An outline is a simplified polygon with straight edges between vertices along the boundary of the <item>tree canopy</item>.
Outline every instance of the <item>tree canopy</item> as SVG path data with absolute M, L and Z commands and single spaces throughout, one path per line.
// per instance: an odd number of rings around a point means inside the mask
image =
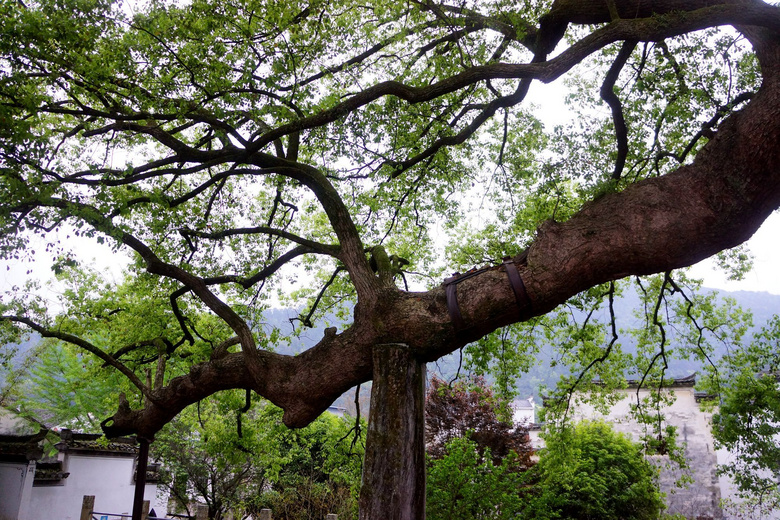
M 102 428 L 110 435 L 137 433 L 150 438 L 186 406 L 223 389 L 249 388 L 282 408 L 287 426 L 306 426 L 345 390 L 372 378 L 374 346 L 405 343 L 419 361 L 433 361 L 512 323 L 531 323 L 578 293 L 611 303 L 616 279 L 658 273 L 658 302 L 648 321 L 658 341 L 649 369 L 665 364 L 667 343 L 658 316 L 663 296 L 679 288 L 671 271 L 743 243 L 780 202 L 780 10 L 774 3 L 755 0 L 584 0 L 456 2 L 209 0 L 129 2 L 106 0 L 1 0 L 0 13 L 0 255 L 25 262 L 50 252 L 56 274 L 77 276 L 81 239 L 104 244 L 131 266 L 122 285 L 88 280 L 54 306 L 29 286 L 2 294 L 2 339 L 13 340 L 24 330 L 73 343 L 124 375 L 132 384 Z M 280 334 L 263 326 L 263 310 L 280 303 L 301 308 L 298 324 L 306 328 L 336 309 L 350 318 L 343 330 L 328 328 L 316 345 L 294 357 L 273 352 Z M 546 130 L 526 103 L 531 87 L 568 79 L 572 94 L 548 103 L 570 103 L 578 116 L 571 125 Z M 603 332 L 583 339 L 578 362 L 586 369 L 616 352 Z M 535 355 L 533 341 L 517 346 L 484 340 L 487 347 Z

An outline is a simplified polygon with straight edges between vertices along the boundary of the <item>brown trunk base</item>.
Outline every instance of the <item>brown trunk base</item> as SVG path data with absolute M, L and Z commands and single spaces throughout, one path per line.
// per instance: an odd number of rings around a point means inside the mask
M 414 357 L 410 348 L 403 344 L 376 345 L 373 350 L 373 381 L 362 485 L 359 502 L 360 507 L 359 520 L 425 520 L 425 494 L 424 399 L 425 365 Z

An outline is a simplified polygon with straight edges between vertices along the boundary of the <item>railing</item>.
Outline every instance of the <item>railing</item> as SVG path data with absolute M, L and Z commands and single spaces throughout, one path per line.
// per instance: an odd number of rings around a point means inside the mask
M 95 496 L 89 495 L 83 496 L 80 520 L 122 520 L 128 518 L 132 518 L 132 515 L 94 511 Z M 144 500 L 141 515 L 142 520 L 174 520 L 178 519 L 191 520 L 208 520 L 208 507 L 199 505 L 197 517 L 193 517 L 188 515 L 172 514 L 164 517 L 150 516 L 149 513 L 150 502 Z
M 133 515 L 125 514 L 107 513 L 94 511 L 95 496 L 89 495 L 85 495 L 83 498 L 80 520 L 108 520 L 130 518 Z M 144 501 L 141 516 L 142 520 L 172 520 L 176 519 L 197 520 L 208 520 L 208 507 L 203 505 L 198 505 L 196 516 L 194 517 L 187 515 L 171 514 L 166 517 L 149 516 L 149 501 Z M 271 509 L 264 509 L 260 511 L 257 520 L 273 520 Z M 324 520 L 338 520 L 338 514 L 327 514 Z

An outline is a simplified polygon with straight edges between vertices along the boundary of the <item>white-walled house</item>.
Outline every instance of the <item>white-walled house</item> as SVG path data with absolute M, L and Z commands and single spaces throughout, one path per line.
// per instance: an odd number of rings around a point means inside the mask
M 711 427 L 714 410 L 712 406 L 702 406 L 708 397 L 694 390 L 695 374 L 689 376 L 668 381 L 661 392 L 668 401 L 660 410 L 663 417 L 663 426 L 670 425 L 677 428 L 677 442 L 684 447 L 684 453 L 689 465 L 689 476 L 694 480 L 685 487 L 679 487 L 675 483 L 683 474 L 666 456 L 657 455 L 650 458 L 660 467 L 660 486 L 666 497 L 669 514 L 680 514 L 690 519 L 735 520 L 745 518 L 736 514 L 733 509 L 720 507 L 724 500 L 738 505 L 741 501 L 734 485 L 727 477 L 717 475 L 718 464 L 722 464 L 735 455 L 722 450 L 715 450 Z M 577 420 L 602 420 L 612 424 L 615 430 L 628 434 L 638 441 L 649 432 L 631 415 L 631 406 L 658 389 L 645 387 L 637 392 L 637 382 L 628 381 L 628 388 L 619 391 L 619 400 L 606 410 L 600 410 L 588 402 L 587 396 L 575 394 L 572 400 L 572 419 Z M 780 511 L 766 516 L 752 516 L 750 520 L 780 520 Z M 537 431 L 531 431 L 531 437 L 537 447 L 541 445 Z
M 42 458 L 43 452 L 38 444 L 48 432 L 44 429 L 39 432 L 14 435 L 0 435 L 0 520 L 11 520 L 26 519 L 30 516 L 28 512 L 31 505 L 32 485 L 36 467 L 36 460 Z
M 650 458 L 661 468 L 660 479 L 661 489 L 666 495 L 669 514 L 680 514 L 688 518 L 722 519 L 720 480 L 717 473 L 717 456 L 711 431 L 712 412 L 703 410 L 698 401 L 703 397 L 694 390 L 695 374 L 689 377 L 670 380 L 662 390 L 663 395 L 669 398 L 669 403 L 662 407 L 663 426 L 671 425 L 677 428 L 678 442 L 684 447 L 684 454 L 690 466 L 689 475 L 693 480 L 687 487 L 677 487 L 676 482 L 683 474 L 667 456 L 657 455 Z M 615 430 L 631 435 L 637 441 L 652 431 L 648 426 L 638 423 L 631 413 L 631 406 L 637 404 L 637 395 L 641 401 L 658 390 L 654 388 L 643 388 L 638 391 L 636 382 L 629 382 L 628 388 L 618 391 L 623 396 L 605 413 L 577 396 L 573 400 L 573 416 L 575 420 L 592 419 L 603 420 L 612 424 Z M 654 410 L 647 410 L 651 415 Z
M 0 432 L 0 520 L 79 520 L 84 495 L 95 495 L 95 512 L 129 515 L 132 511 L 138 450 L 136 440 L 131 438 L 116 439 L 106 442 L 97 435 L 74 433 L 68 430 L 60 431 L 60 442 L 56 443 L 56 455 L 52 458 L 44 458 L 40 443 L 49 432 L 43 429 L 34 434 L 25 431 L 14 434 Z M 150 508 L 163 515 L 167 506 L 167 498 L 158 493 L 155 471 L 156 467 L 152 466 L 152 471 L 148 471 L 144 499 L 150 501 Z M 94 514 L 98 518 L 104 515 Z
M 526 399 L 517 399 L 512 402 L 511 406 L 513 413 L 513 424 L 529 427 L 536 422 L 536 416 L 535 411 L 536 407 L 533 396 Z

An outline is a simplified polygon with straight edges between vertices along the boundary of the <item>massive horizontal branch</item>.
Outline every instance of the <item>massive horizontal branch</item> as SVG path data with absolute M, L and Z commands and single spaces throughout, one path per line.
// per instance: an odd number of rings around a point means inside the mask
M 566 222 L 545 222 L 525 256 L 516 260 L 535 315 L 542 315 L 584 289 L 626 276 L 656 273 L 690 265 L 721 250 L 739 244 L 751 236 L 767 216 L 780 204 L 780 40 L 765 33 L 756 41 L 765 71 L 764 85 L 744 109 L 729 116 L 692 162 L 667 175 L 638 182 L 621 192 L 608 194 L 590 203 Z M 444 286 L 424 293 L 407 293 L 387 287 L 381 297 L 367 304 L 359 300 L 353 325 L 339 335 L 330 330 L 318 345 L 295 357 L 263 353 L 259 379 L 239 369 L 241 354 L 229 354 L 223 359 L 194 368 L 192 374 L 178 378 L 156 396 L 158 401 L 170 403 L 171 409 L 162 410 L 154 404 L 141 411 L 119 410 L 107 432 L 116 435 L 133 431 L 153 433 L 184 405 L 215 391 L 230 387 L 250 388 L 284 408 L 286 424 L 299 427 L 315 419 L 342 391 L 372 378 L 372 345 L 395 342 L 408 344 L 420 359 L 432 361 L 497 328 L 529 317 L 521 314 L 504 266 L 488 269 L 458 284 L 456 297 L 466 327 L 458 331 L 451 322 Z

